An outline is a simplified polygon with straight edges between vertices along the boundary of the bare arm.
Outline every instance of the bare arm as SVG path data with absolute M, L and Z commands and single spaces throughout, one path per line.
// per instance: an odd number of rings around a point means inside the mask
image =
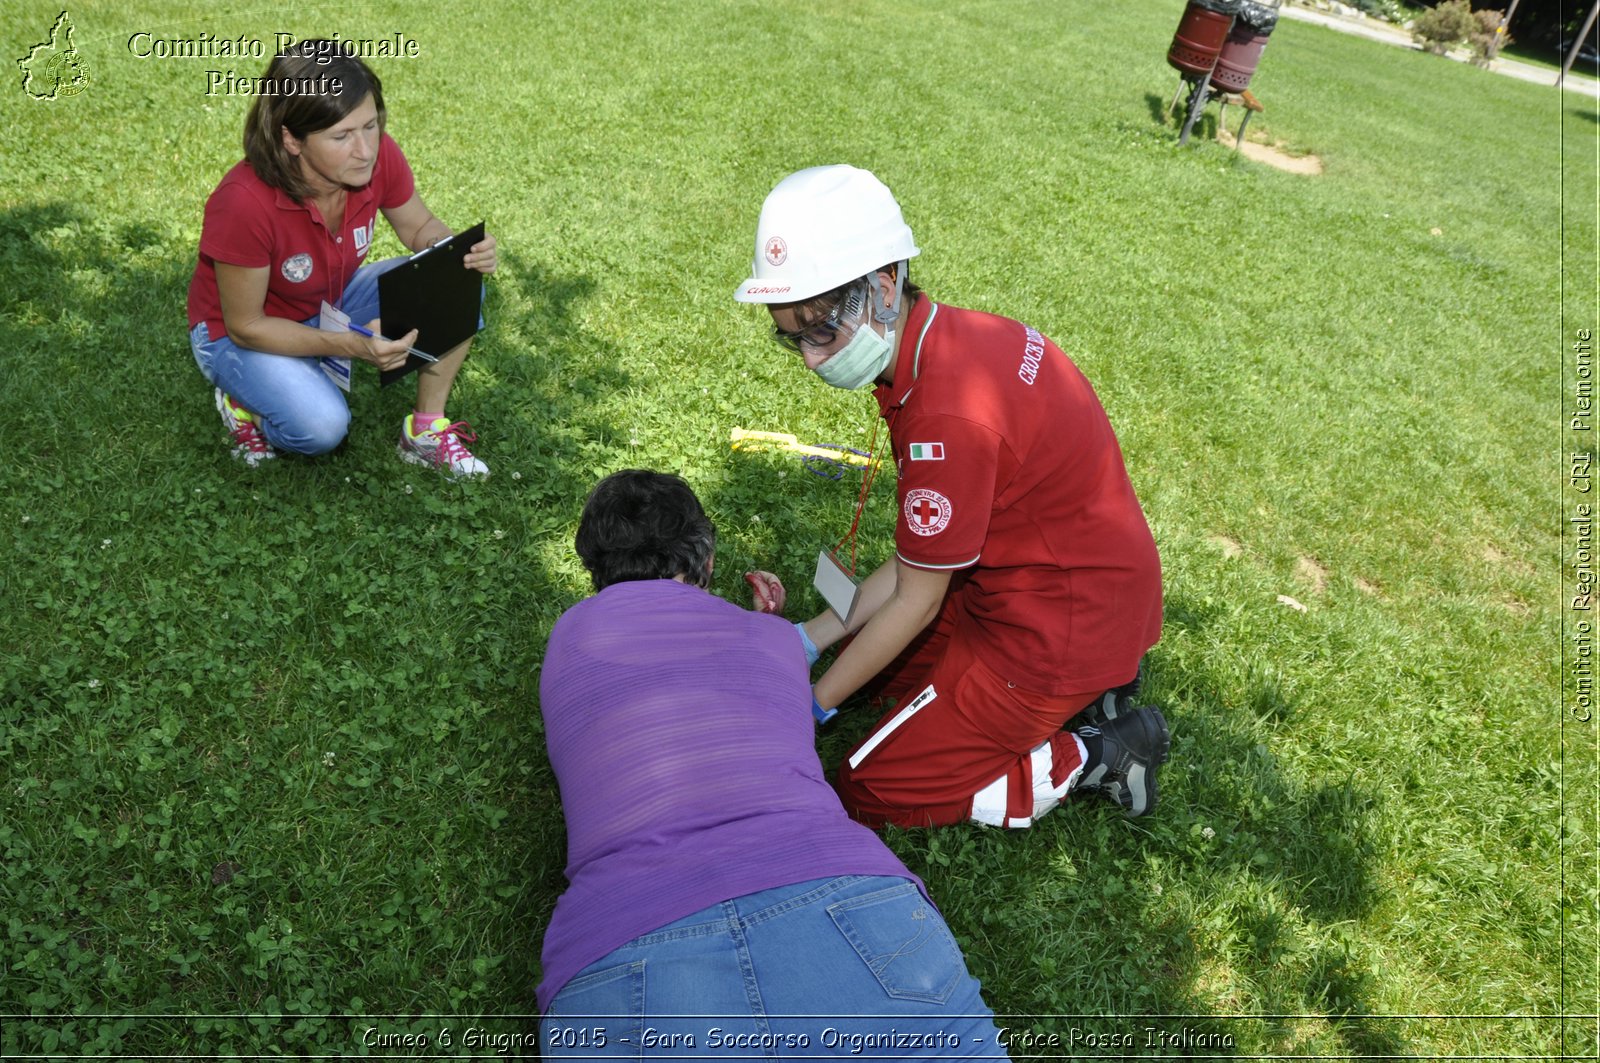
M 415 330 L 400 338 L 381 340 L 365 337 L 353 332 L 335 332 L 323 331 L 289 319 L 271 316 L 264 312 L 270 274 L 267 267 L 249 268 L 216 262 L 215 271 L 224 324 L 231 339 L 241 347 L 290 357 L 313 357 L 330 356 L 366 360 L 384 369 L 396 368 L 406 361 L 406 348 L 418 338 Z M 381 321 L 365 323 L 370 330 L 381 334 Z
M 881 566 L 862 584 L 853 627 L 859 633 L 815 685 L 816 700 L 825 708 L 837 706 L 887 666 L 937 615 L 953 574 L 948 570 L 927 570 L 908 565 L 898 559 Z M 833 644 L 846 634 L 846 628 L 830 610 L 807 622 L 805 628 L 819 648 Z
M 420 251 L 453 235 L 453 231 L 435 216 L 416 192 L 402 205 L 382 211 L 403 244 L 414 252 Z M 464 260 L 465 266 L 485 274 L 493 272 L 497 265 L 496 241 L 492 235 L 486 234 L 484 239 L 473 246 Z
M 807 633 L 819 650 L 826 650 L 852 631 L 859 630 L 870 620 L 888 599 L 896 585 L 896 567 L 899 563 L 897 559 L 879 566 L 859 585 L 857 605 L 854 610 L 854 625 L 848 629 L 832 609 L 826 609 L 805 623 Z

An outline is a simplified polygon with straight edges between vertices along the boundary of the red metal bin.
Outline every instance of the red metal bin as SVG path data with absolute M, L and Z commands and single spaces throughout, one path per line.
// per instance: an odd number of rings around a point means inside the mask
M 1278 21 L 1278 10 L 1274 5 L 1253 0 L 1244 0 L 1230 31 L 1222 45 L 1212 72 L 1211 84 L 1216 90 L 1232 93 L 1242 93 L 1248 86 L 1257 68 L 1268 39 Z
M 1236 14 L 1243 0 L 1189 0 L 1169 49 L 1167 62 L 1185 76 L 1198 79 L 1211 72 L 1225 43 Z

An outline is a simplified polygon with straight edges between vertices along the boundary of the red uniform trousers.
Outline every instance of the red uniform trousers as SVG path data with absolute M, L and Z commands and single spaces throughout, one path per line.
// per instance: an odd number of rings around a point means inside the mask
M 1061 728 L 1104 691 L 1051 696 L 1027 691 L 1004 679 L 974 656 L 971 641 L 962 637 L 965 614 L 959 585 L 948 594 L 936 619 L 863 691 L 873 698 L 892 699 L 897 703 L 841 763 L 835 784 L 847 812 L 872 828 L 888 823 L 903 827 L 940 826 L 972 819 L 993 825 L 1024 827 L 1059 803 L 1082 767 L 1079 741 Z

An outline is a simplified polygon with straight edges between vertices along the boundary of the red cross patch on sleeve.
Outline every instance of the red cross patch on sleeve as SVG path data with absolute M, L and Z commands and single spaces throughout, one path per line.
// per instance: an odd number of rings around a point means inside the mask
M 952 504 L 942 493 L 926 488 L 918 488 L 907 492 L 902 506 L 908 529 L 918 536 L 933 536 L 944 530 L 951 520 Z

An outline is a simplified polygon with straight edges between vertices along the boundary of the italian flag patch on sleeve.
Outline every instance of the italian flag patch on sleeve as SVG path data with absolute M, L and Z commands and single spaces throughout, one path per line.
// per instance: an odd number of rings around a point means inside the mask
M 943 442 L 933 442 L 931 443 L 913 443 L 908 446 L 908 455 L 910 461 L 943 461 L 945 456 Z

